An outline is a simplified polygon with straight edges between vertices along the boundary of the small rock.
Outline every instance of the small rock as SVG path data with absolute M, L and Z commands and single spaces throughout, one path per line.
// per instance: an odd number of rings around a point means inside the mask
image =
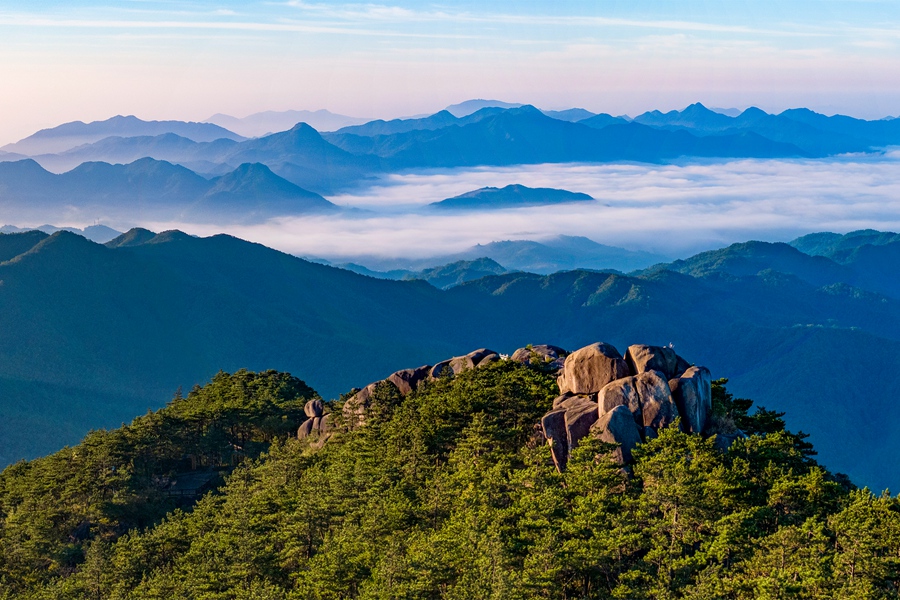
M 484 361 L 489 359 L 493 361 L 499 360 L 499 354 L 492 350 L 486 348 L 482 348 L 465 355 L 471 362 L 474 367 L 480 366 Z
M 496 361 L 500 359 L 499 354 L 486 348 L 482 348 L 474 351 L 466 355 L 455 357 L 449 360 L 449 367 L 454 374 L 458 374 L 466 370 L 473 369 L 481 365 Z
M 480 368 L 499 361 L 501 360 L 501 356 L 497 353 L 491 353 L 486 356 L 479 361 L 476 367 Z

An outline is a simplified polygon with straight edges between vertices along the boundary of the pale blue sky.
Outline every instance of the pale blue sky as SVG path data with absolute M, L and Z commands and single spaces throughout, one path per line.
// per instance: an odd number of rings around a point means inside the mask
M 484 97 L 532 103 L 545 108 L 580 106 L 596 111 L 635 114 L 651 108 L 672 109 L 697 100 L 713 106 L 759 106 L 772 111 L 802 104 L 829 113 L 840 112 L 873 118 L 900 112 L 900 4 L 896 0 L 716 1 L 435 2 L 409 1 L 364 4 L 305 2 L 177 2 L 138 0 L 120 2 L 0 0 L 0 115 L 0 144 L 64 121 L 101 119 L 117 114 L 201 120 L 219 111 L 240 116 L 261 110 L 327 109 L 357 116 L 387 117 L 430 112 L 467 98 Z

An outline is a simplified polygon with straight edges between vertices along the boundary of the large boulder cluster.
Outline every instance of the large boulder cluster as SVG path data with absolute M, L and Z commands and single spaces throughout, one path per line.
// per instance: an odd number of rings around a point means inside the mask
M 679 418 L 682 430 L 699 434 L 706 428 L 711 409 L 711 377 L 708 369 L 691 365 L 667 346 L 631 345 L 623 357 L 613 345 L 598 342 L 569 353 L 555 345 L 536 345 L 518 349 L 508 358 L 556 374 L 560 395 L 553 401 L 552 410 L 541 419 L 541 430 L 551 449 L 554 463 L 560 471 L 564 469 L 572 451 L 583 438 L 592 436 L 617 445 L 612 457 L 621 464 L 630 463 L 635 445 L 657 436 L 658 429 L 670 426 Z M 398 371 L 355 392 L 343 405 L 342 414 L 345 424 L 352 428 L 365 424 L 366 416 L 382 386 L 392 386 L 401 397 L 414 391 L 424 382 L 485 366 L 506 357 L 485 347 L 466 354 L 447 359 L 436 364 Z M 333 428 L 333 420 L 321 400 L 312 400 L 304 407 L 308 419 L 298 428 L 298 438 L 303 439 L 315 436 L 317 445 L 323 444 Z M 723 442 L 728 443 L 736 436 L 732 436 Z
M 591 435 L 618 445 L 613 458 L 621 464 L 630 462 L 632 451 L 637 444 L 655 437 L 659 429 L 671 425 L 680 417 L 682 428 L 688 432 L 702 433 L 711 410 L 711 378 L 708 369 L 690 365 L 670 348 L 644 345 L 631 345 L 623 357 L 615 347 L 605 343 L 594 343 L 567 355 L 558 372 L 559 397 L 553 402 L 553 409 L 542 418 L 543 433 L 551 448 L 554 462 L 559 470 L 563 470 L 571 452 L 582 438 Z

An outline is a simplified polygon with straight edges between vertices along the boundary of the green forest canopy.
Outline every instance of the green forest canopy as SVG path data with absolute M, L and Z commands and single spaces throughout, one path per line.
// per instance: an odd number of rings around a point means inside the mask
M 552 465 L 549 449 L 534 427 L 556 396 L 554 378 L 534 368 L 503 360 L 497 364 L 430 382 L 402 399 L 391 386 L 380 386 L 364 427 L 351 430 L 341 422 L 340 400 L 330 403 L 337 429 L 323 447 L 291 435 L 303 418 L 303 405 L 318 395 L 297 378 L 278 372 L 218 374 L 210 383 L 117 430 L 92 432 L 81 444 L 34 461 L 17 463 L 0 473 L 0 598 L 124 599 L 173 598 L 235 599 L 444 598 L 895 598 L 900 596 L 900 501 L 886 493 L 877 496 L 818 466 L 803 436 L 787 432 L 779 415 L 730 396 L 720 379 L 713 388 L 716 419 L 734 422 L 750 434 L 722 453 L 711 440 L 670 428 L 639 448 L 627 472 L 604 457 L 609 448 L 597 440 L 583 441 L 562 475 Z M 221 486 L 197 499 L 171 493 L 180 473 L 213 473 Z

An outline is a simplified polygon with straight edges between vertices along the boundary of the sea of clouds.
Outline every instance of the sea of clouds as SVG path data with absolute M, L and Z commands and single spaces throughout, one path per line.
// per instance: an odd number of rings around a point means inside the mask
M 567 164 L 434 170 L 391 175 L 362 190 L 328 198 L 339 205 L 360 209 L 340 216 L 306 217 L 286 216 L 255 225 L 232 225 L 213 223 L 140 223 L 155 230 L 177 227 L 200 236 L 225 232 L 299 255 L 340 259 L 366 255 L 419 258 L 457 252 L 476 244 L 502 240 L 529 239 L 537 240 L 561 234 L 586 236 L 600 243 L 676 257 L 745 240 L 788 241 L 802 234 L 819 231 L 845 232 L 858 229 L 900 230 L 900 151 L 877 155 L 854 155 L 825 160 L 746 160 L 658 165 L 636 164 Z M 591 194 L 597 202 L 474 212 L 437 211 L 427 204 L 485 186 L 501 187 L 513 182 L 532 187 L 553 187 Z

